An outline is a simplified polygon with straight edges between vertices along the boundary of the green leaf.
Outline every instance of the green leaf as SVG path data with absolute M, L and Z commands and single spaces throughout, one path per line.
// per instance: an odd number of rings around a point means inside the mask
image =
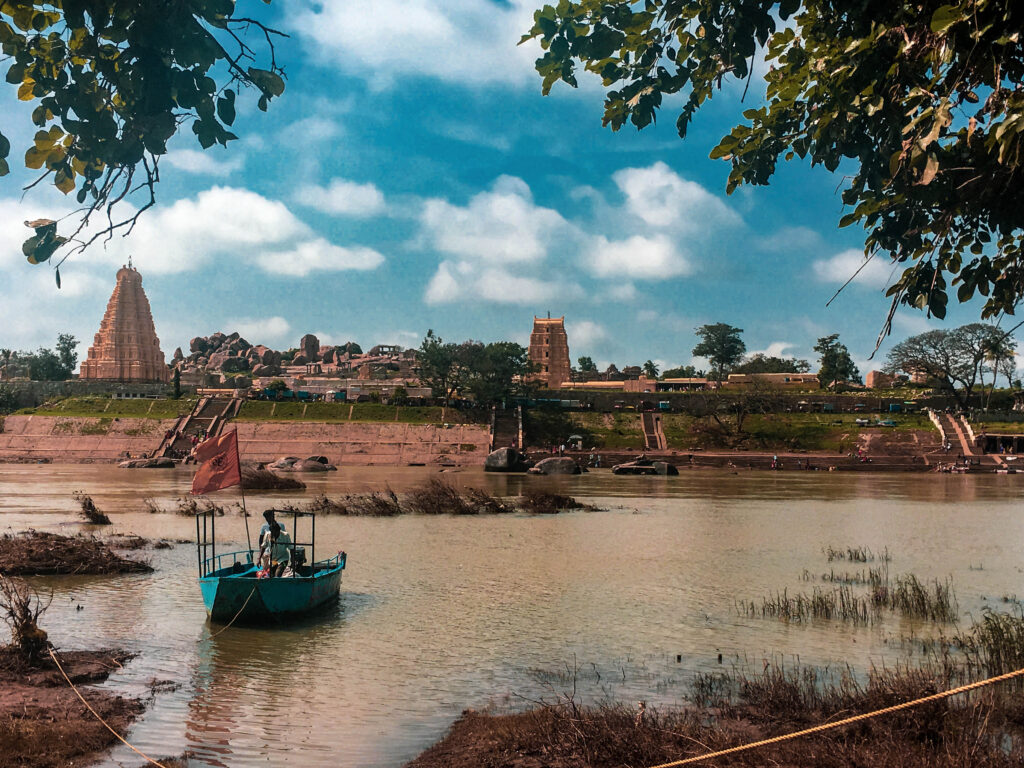
M 55 279 L 57 288 L 60 289 L 61 287 L 61 279 L 59 270 L 59 266 L 55 270 Z
M 0 176 L 5 176 L 10 172 L 9 165 L 6 159 L 0 158 Z
M 229 89 L 225 91 L 225 95 L 217 100 L 217 113 L 223 123 L 229 126 L 233 124 L 236 115 L 234 103 L 235 101 L 235 92 Z
M 942 5 L 933 13 L 930 25 L 932 31 L 937 34 L 942 34 L 954 24 L 964 19 L 963 11 L 957 6 L 951 5 Z
M 270 71 L 250 67 L 247 71 L 250 80 L 269 98 L 279 96 L 284 93 L 285 87 L 284 80 L 276 73 Z
M 939 165 L 939 161 L 934 153 L 929 153 L 924 170 L 918 183 L 922 185 L 927 185 L 931 183 L 938 171 Z
M 5 158 L 9 154 L 10 148 L 10 143 L 8 139 L 0 132 L 0 158 Z

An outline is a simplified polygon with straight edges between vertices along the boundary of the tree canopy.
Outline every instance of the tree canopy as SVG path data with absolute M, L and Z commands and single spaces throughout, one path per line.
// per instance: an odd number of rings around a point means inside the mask
M 865 256 L 890 260 L 899 268 L 888 293 L 893 303 L 882 332 L 888 333 L 895 308 L 904 303 L 943 317 L 953 285 L 959 302 L 983 295 L 983 317 L 1012 312 L 1024 293 L 1023 185 L 1024 167 L 1024 4 L 1007 0 L 899 0 L 869 3 L 862 0 L 620 0 L 565 0 L 535 12 L 535 24 L 523 39 L 538 38 L 545 52 L 536 65 L 546 94 L 558 80 L 576 87 L 578 66 L 601 77 L 606 90 L 603 123 L 616 131 L 629 122 L 640 130 L 654 121 L 664 102 L 682 105 L 675 124 L 684 138 L 699 110 L 727 80 L 750 80 L 759 50 L 767 59 L 765 104 L 742 112 L 742 120 L 710 153 L 731 163 L 728 192 L 743 184 L 768 185 L 780 160 L 802 159 L 845 173 L 842 201 L 847 210 L 838 223 L 866 228 Z
M 746 358 L 732 369 L 734 373 L 748 374 L 765 373 L 805 373 L 811 371 L 808 361 L 795 358 L 785 358 L 767 355 L 763 353 L 757 353 Z
M 39 381 L 63 381 L 71 378 L 78 363 L 78 355 L 75 350 L 79 343 L 72 334 L 59 334 L 56 349 L 40 347 L 37 351 L 15 351 L 8 348 L 0 349 L 0 378 L 7 379 L 23 377 Z
M 717 323 L 698 327 L 694 331 L 702 341 L 691 351 L 694 355 L 707 358 L 713 368 L 716 380 L 721 383 L 726 370 L 731 368 L 741 361 L 746 351 L 746 347 L 740 336 L 743 330 L 724 323 Z
M 582 356 L 578 358 L 578 367 L 581 372 L 597 372 L 597 367 L 593 360 L 590 356 Z
M 895 345 L 888 354 L 887 371 L 891 373 L 902 372 L 912 375 L 923 374 L 953 396 L 962 408 L 967 408 L 976 386 L 984 384 L 984 376 L 992 362 L 1013 357 L 1017 343 L 1007 333 L 994 326 L 981 323 L 973 323 L 950 330 L 941 329 L 929 331 L 909 338 Z M 992 366 L 994 376 L 996 368 Z
M 464 394 L 481 404 L 498 403 L 524 388 L 527 376 L 534 371 L 527 349 L 513 342 L 498 342 L 486 344 L 474 341 L 466 341 L 460 344 L 445 342 L 430 329 L 417 352 L 417 373 L 421 383 L 431 388 L 434 397 L 449 402 L 453 397 Z
M 23 245 L 24 254 L 32 264 L 49 261 L 63 245 L 65 256 L 118 229 L 129 231 L 140 213 L 154 204 L 160 157 L 167 152 L 167 141 L 187 123 L 203 149 L 234 140 L 235 101 L 240 88 L 255 87 L 261 111 L 285 90 L 284 71 L 275 59 L 274 37 L 282 34 L 240 11 L 233 0 L 49 0 L 4 0 L 0 2 L 0 46 L 7 62 L 6 81 L 17 88 L 18 98 L 35 106 L 30 117 L 38 131 L 24 154 L 24 166 L 40 173 L 30 188 L 47 181 L 66 195 L 75 192 L 78 220 L 70 231 L 58 234 L 58 222 L 48 218 L 26 222 L 35 232 Z M 143 195 L 130 214 L 118 220 L 112 208 L 139 190 Z M 10 140 L 0 132 L 0 176 L 9 173 Z M 85 230 L 95 213 L 102 212 L 102 226 Z
M 820 353 L 818 377 L 820 384 L 825 387 L 832 386 L 834 382 L 860 381 L 860 373 L 853 361 L 846 346 L 839 341 L 839 334 L 833 334 L 818 339 L 813 351 Z

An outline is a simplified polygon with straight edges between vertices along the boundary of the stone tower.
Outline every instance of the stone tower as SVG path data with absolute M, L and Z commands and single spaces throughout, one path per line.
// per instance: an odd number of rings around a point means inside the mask
M 168 382 L 170 377 L 155 331 L 149 303 L 142 286 L 142 277 L 129 263 L 117 272 L 117 282 L 97 334 L 80 369 L 80 379 L 114 380 L 124 382 Z
M 545 383 L 549 389 L 559 389 L 562 383 L 570 381 L 570 363 L 567 336 L 564 325 L 564 317 L 554 318 L 535 318 L 529 346 L 529 358 L 537 368 L 536 379 Z

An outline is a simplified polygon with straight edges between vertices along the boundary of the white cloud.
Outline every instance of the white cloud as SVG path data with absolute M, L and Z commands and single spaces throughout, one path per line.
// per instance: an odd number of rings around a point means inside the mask
M 265 271 L 275 274 L 303 277 L 315 271 L 373 270 L 382 264 L 385 260 L 382 254 L 370 248 L 364 247 L 347 248 L 332 244 L 321 238 L 304 242 L 287 251 L 265 253 L 257 257 L 257 262 Z
M 820 234 L 809 228 L 801 226 L 787 226 L 757 239 L 757 243 L 764 249 L 773 252 L 806 251 L 820 249 L 823 244 L 823 239 Z
M 681 233 L 706 233 L 710 227 L 742 226 L 742 218 L 721 200 L 698 184 L 681 177 L 663 162 L 659 161 L 647 168 L 627 168 L 616 172 L 612 178 L 626 198 L 625 205 L 626 211 L 652 227 L 669 228 Z
M 337 121 L 326 118 L 320 115 L 315 115 L 298 120 L 290 124 L 282 131 L 282 135 L 293 139 L 298 138 L 307 143 L 316 143 L 339 137 L 342 133 L 342 127 Z
M 212 150 L 202 151 L 191 149 L 180 149 L 169 152 L 161 161 L 185 172 L 199 175 L 226 176 L 242 168 L 245 161 L 244 155 L 239 152 L 234 153 L 228 160 L 218 160 L 211 154 Z
M 547 301 L 563 301 L 578 297 L 583 292 L 578 285 L 571 283 L 557 283 L 532 277 L 513 274 L 500 267 L 462 262 L 442 261 L 428 285 L 423 299 L 429 304 L 443 304 L 461 301 L 484 301 L 502 304 L 535 304 Z
M 254 345 L 263 345 L 275 348 L 286 342 L 292 331 L 291 325 L 285 318 L 278 316 L 274 316 L 266 318 L 244 318 L 228 319 L 222 324 L 228 333 L 236 331 L 250 343 Z
M 567 323 L 566 330 L 570 345 L 575 349 L 591 350 L 596 343 L 607 338 L 608 334 L 605 328 L 600 324 L 590 320 L 583 320 Z
M 358 75 L 376 87 L 388 87 L 399 77 L 429 77 L 472 85 L 534 83 L 539 79 L 532 66 L 540 48 L 535 44 L 518 45 L 520 36 L 532 26 L 535 4 L 527 0 L 511 0 L 501 3 L 472 0 L 376 0 L 371 3 L 332 2 L 315 4 L 310 1 L 294 18 L 293 29 L 298 35 L 313 40 L 324 63 Z
M 611 241 L 602 236 L 595 238 L 593 247 L 584 259 L 584 264 L 597 276 L 606 278 L 661 279 L 689 274 L 693 271 L 690 263 L 677 249 L 674 243 L 665 235 L 648 236 L 636 235 L 625 240 Z
M 366 217 L 378 214 L 385 210 L 385 197 L 373 183 L 362 184 L 335 177 L 326 188 L 313 184 L 301 186 L 295 196 L 296 202 L 327 214 L 358 217 Z
M 519 178 L 502 176 L 492 185 L 492 189 L 475 195 L 464 208 L 440 199 L 427 199 L 420 217 L 424 233 L 435 248 L 447 254 L 462 258 L 500 264 L 542 261 L 555 241 L 571 234 L 572 228 L 558 212 L 535 205 L 529 186 Z
M 822 282 L 843 284 L 860 270 L 852 284 L 879 289 L 888 285 L 892 272 L 892 265 L 883 257 L 876 256 L 866 263 L 864 252 L 858 249 L 847 249 L 828 259 L 818 260 L 813 263 L 814 272 L 818 280 Z
M 770 343 L 764 350 L 754 350 L 747 352 L 750 356 L 762 354 L 768 357 L 785 357 L 789 356 L 785 351 L 796 346 L 792 342 L 776 341 Z
M 597 301 L 635 302 L 638 298 L 639 294 L 634 283 L 630 282 L 615 282 L 610 285 L 604 293 L 597 296 Z

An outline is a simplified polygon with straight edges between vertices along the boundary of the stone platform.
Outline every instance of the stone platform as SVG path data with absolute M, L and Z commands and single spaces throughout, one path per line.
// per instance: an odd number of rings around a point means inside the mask
M 76 418 L 30 415 L 12 415 L 4 418 L 0 441 L 0 461 L 25 460 L 47 460 L 57 463 L 104 463 L 117 461 L 124 458 L 126 453 L 134 457 L 145 455 L 158 447 L 166 431 L 174 427 L 177 420 L 92 418 Z

